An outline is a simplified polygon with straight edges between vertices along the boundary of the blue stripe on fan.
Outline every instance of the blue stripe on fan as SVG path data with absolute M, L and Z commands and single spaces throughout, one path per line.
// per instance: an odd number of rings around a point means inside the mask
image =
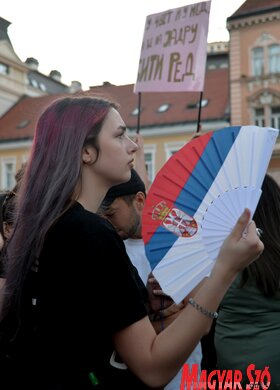
M 213 134 L 202 154 L 191 175 L 185 184 L 176 200 L 174 200 L 174 207 L 179 209 L 192 216 L 196 213 L 206 195 L 213 183 L 231 148 L 241 128 L 241 126 L 225 128 L 213 133 Z M 145 247 L 146 254 L 153 270 L 159 262 L 160 262 L 179 237 L 161 226 L 155 232 Z M 177 155 L 180 160 L 180 150 Z M 195 153 L 195 149 L 191 152 Z
M 218 132 L 214 132 L 191 175 L 174 203 L 175 206 L 189 215 L 192 216 L 196 213 L 202 201 L 212 185 L 232 146 L 239 132 L 240 127 L 233 127 L 220 130 Z

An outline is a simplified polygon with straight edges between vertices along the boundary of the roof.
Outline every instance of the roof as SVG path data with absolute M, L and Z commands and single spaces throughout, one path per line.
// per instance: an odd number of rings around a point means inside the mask
M 0 120 L 0 138 L 2 141 L 13 140 L 20 140 L 29 139 L 33 138 L 33 136 L 37 121 L 40 115 L 49 104 L 51 104 L 54 99 L 59 97 L 59 95 L 48 95 L 40 97 L 33 97 L 23 96 L 10 110 L 6 112 Z
M 52 77 L 44 75 L 36 70 L 29 70 L 28 74 L 28 78 L 29 82 L 34 88 L 38 88 L 40 89 L 48 94 L 66 93 L 68 90 L 68 86 L 62 83 L 62 82 L 52 78 Z M 35 81 L 35 86 L 34 84 Z
M 7 30 L 9 26 L 11 23 L 3 18 L 1 16 L 0 19 L 0 40 L 6 40 L 12 45 L 10 40 L 8 34 Z
M 152 92 L 141 94 L 141 127 L 151 126 L 155 126 L 178 123 L 193 122 L 197 120 L 198 110 L 195 108 L 186 108 L 190 104 L 194 104 L 198 103 L 200 96 L 199 92 Z M 210 101 L 208 105 L 202 109 L 202 114 L 201 119 L 207 120 L 224 118 L 225 112 L 227 107 L 229 95 L 229 78 L 228 69 L 207 70 L 203 95 L 203 99 Z M 115 87 L 110 85 L 101 88 L 97 87 L 91 88 L 91 92 L 105 92 L 117 100 L 120 104 L 120 110 L 128 126 L 133 129 L 137 124 L 137 116 L 131 116 L 132 111 L 136 109 L 138 105 L 138 95 L 133 93 L 133 84 L 129 85 Z M 169 104 L 170 108 L 166 112 L 159 113 L 158 108 L 164 104 Z
M 181 92 L 173 93 L 143 93 L 141 97 L 141 104 L 142 110 L 140 120 L 140 127 L 152 127 L 157 126 L 172 125 L 180 123 L 196 123 L 198 115 L 198 108 L 194 105 L 199 102 L 200 92 Z M 0 120 L 0 141 L 6 141 L 21 140 L 33 138 L 34 131 L 39 117 L 46 107 L 55 100 L 64 96 L 69 96 L 69 94 L 57 94 L 38 97 L 29 97 L 25 96 L 12 107 Z M 227 114 L 229 99 L 229 74 L 228 69 L 215 69 L 207 71 L 205 79 L 205 86 L 203 94 L 203 99 L 208 100 L 208 104 L 201 110 L 201 121 L 216 120 L 224 119 Z M 105 86 L 91 87 L 89 91 L 82 91 L 75 95 L 81 96 L 94 95 L 103 96 L 112 99 L 120 104 L 120 112 L 128 128 L 133 129 L 137 128 L 137 115 L 130 114 L 138 107 L 138 96 L 133 92 L 134 84 L 116 86 L 106 82 Z M 165 104 L 171 105 L 167 111 L 159 113 L 158 108 Z M 192 108 L 187 108 L 189 105 L 195 106 Z
M 227 20 L 228 21 L 235 19 L 247 17 L 274 11 L 280 10 L 280 4 L 279 0 L 246 0 L 237 10 L 234 14 L 230 16 Z

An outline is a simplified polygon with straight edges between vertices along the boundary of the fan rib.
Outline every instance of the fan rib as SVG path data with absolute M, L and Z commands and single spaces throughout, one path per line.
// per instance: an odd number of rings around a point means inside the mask
M 207 193 L 208 189 L 203 183 L 197 176 L 194 169 L 192 172 L 185 167 L 181 162 L 180 160 L 176 160 L 181 167 L 187 172 L 189 173 L 187 174 L 191 174 L 191 177 L 199 184 L 200 184 L 203 189 L 204 189 Z
M 172 284 L 177 281 L 181 279 L 186 280 L 186 275 L 189 275 L 190 271 L 192 271 L 196 268 L 194 265 L 193 267 L 187 268 L 178 275 L 175 274 L 172 278 L 171 276 L 168 281 L 165 281 L 166 288 Z M 204 267 L 195 273 L 192 273 L 192 280 L 195 275 L 198 275 L 202 273 L 204 269 L 207 269 L 212 262 L 209 262 L 209 260 L 208 256 L 204 256 L 198 264 L 203 264 L 204 262 Z M 207 261 L 208 259 L 208 263 Z
M 168 267 L 173 264 L 186 259 L 190 258 L 189 254 L 183 253 L 185 254 L 179 255 L 181 256 L 176 256 L 176 258 L 170 259 L 168 259 L 168 261 L 161 263 L 159 267 L 158 265 L 158 268 L 163 268 L 161 269 Z M 205 254 L 205 250 L 202 248 L 199 249 L 199 250 L 191 252 L 190 255 L 193 256 L 200 253 L 201 251 L 204 255 Z M 200 259 L 196 264 L 201 262 L 202 261 L 201 258 Z M 189 261 L 191 261 L 190 259 Z
M 217 154 L 217 156 L 219 159 L 219 160 L 221 167 L 222 172 L 223 172 L 226 179 L 228 188 L 231 188 L 230 182 L 231 184 L 231 182 L 227 173 L 227 172 L 224 167 L 223 162 L 222 156 L 221 156 L 217 142 L 215 139 L 216 138 L 211 138 L 211 142 L 212 142 Z
M 205 150 L 204 152 L 200 157 L 200 161 L 202 164 L 204 168 L 207 172 L 209 176 L 212 180 L 212 182 L 214 181 L 215 177 L 212 173 L 205 161 Z M 200 156 L 199 152 L 196 147 L 193 147 L 193 149 L 198 157 Z
M 236 166 L 235 164 L 237 175 L 237 185 L 242 185 L 243 183 L 242 179 L 241 178 L 241 174 L 240 169 L 244 168 L 243 169 L 243 173 L 246 168 L 245 165 L 243 168 L 242 166 L 242 162 L 240 162 L 240 160 L 239 149 L 237 149 L 237 145 L 235 141 L 236 139 L 235 133 L 232 131 L 231 130 L 232 140 L 233 145 L 232 147 L 234 151 Z

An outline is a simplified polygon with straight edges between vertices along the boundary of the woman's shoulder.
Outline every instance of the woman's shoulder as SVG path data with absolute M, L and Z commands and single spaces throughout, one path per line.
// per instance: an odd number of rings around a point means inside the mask
M 106 231 L 114 231 L 113 227 L 106 219 L 95 213 L 86 210 L 80 203 L 76 202 L 60 217 L 58 224 L 61 225 L 80 225 L 80 227 L 88 227 L 92 230 L 98 229 L 98 230 L 103 229 Z
M 73 206 L 70 208 L 62 215 L 53 228 L 53 232 L 57 235 L 57 233 L 77 238 L 80 236 L 85 240 L 88 238 L 92 241 L 93 236 L 100 236 L 105 237 L 109 240 L 109 236 L 115 240 L 120 240 L 112 224 L 102 217 L 85 209 L 79 202 L 75 202 Z

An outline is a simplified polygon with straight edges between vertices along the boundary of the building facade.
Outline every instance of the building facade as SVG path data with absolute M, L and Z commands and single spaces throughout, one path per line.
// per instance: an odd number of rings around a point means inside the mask
M 246 124 L 255 124 L 263 127 L 265 126 L 280 129 L 280 30 L 279 26 L 280 22 L 280 4 L 278 0 L 263 1 L 247 0 L 227 21 L 227 25 L 230 35 L 229 67 L 230 71 L 230 103 L 231 125 Z M 270 170 L 280 183 L 279 164 L 280 144 L 277 143 L 270 165 Z
M 14 52 L 7 31 L 9 23 L 0 17 L 0 116 L 0 176 L 1 189 L 12 187 L 15 172 L 28 158 L 37 120 L 42 111 L 55 99 L 70 93 L 81 95 L 101 95 L 116 100 L 120 105 L 120 111 L 127 125 L 131 136 L 139 129 L 145 141 L 145 158 L 151 181 L 169 157 L 186 143 L 198 129 L 198 113 L 201 106 L 200 124 L 203 132 L 213 131 L 232 125 L 255 125 L 280 128 L 280 31 L 279 27 L 280 11 L 279 0 L 247 0 L 227 21 L 230 38 L 229 42 L 208 43 L 208 51 L 204 90 L 202 94 L 189 92 L 169 93 L 142 93 L 141 98 L 133 92 L 133 85 L 116 86 L 106 82 L 100 86 L 93 86 L 87 91 L 82 91 L 80 83 L 74 82 L 69 88 L 60 82 L 61 74 L 57 71 L 52 71 L 48 77 L 38 72 L 38 62 L 34 59 L 30 58 L 23 64 Z M 280 182 L 280 143 L 277 143 L 269 166 L 269 172 Z

